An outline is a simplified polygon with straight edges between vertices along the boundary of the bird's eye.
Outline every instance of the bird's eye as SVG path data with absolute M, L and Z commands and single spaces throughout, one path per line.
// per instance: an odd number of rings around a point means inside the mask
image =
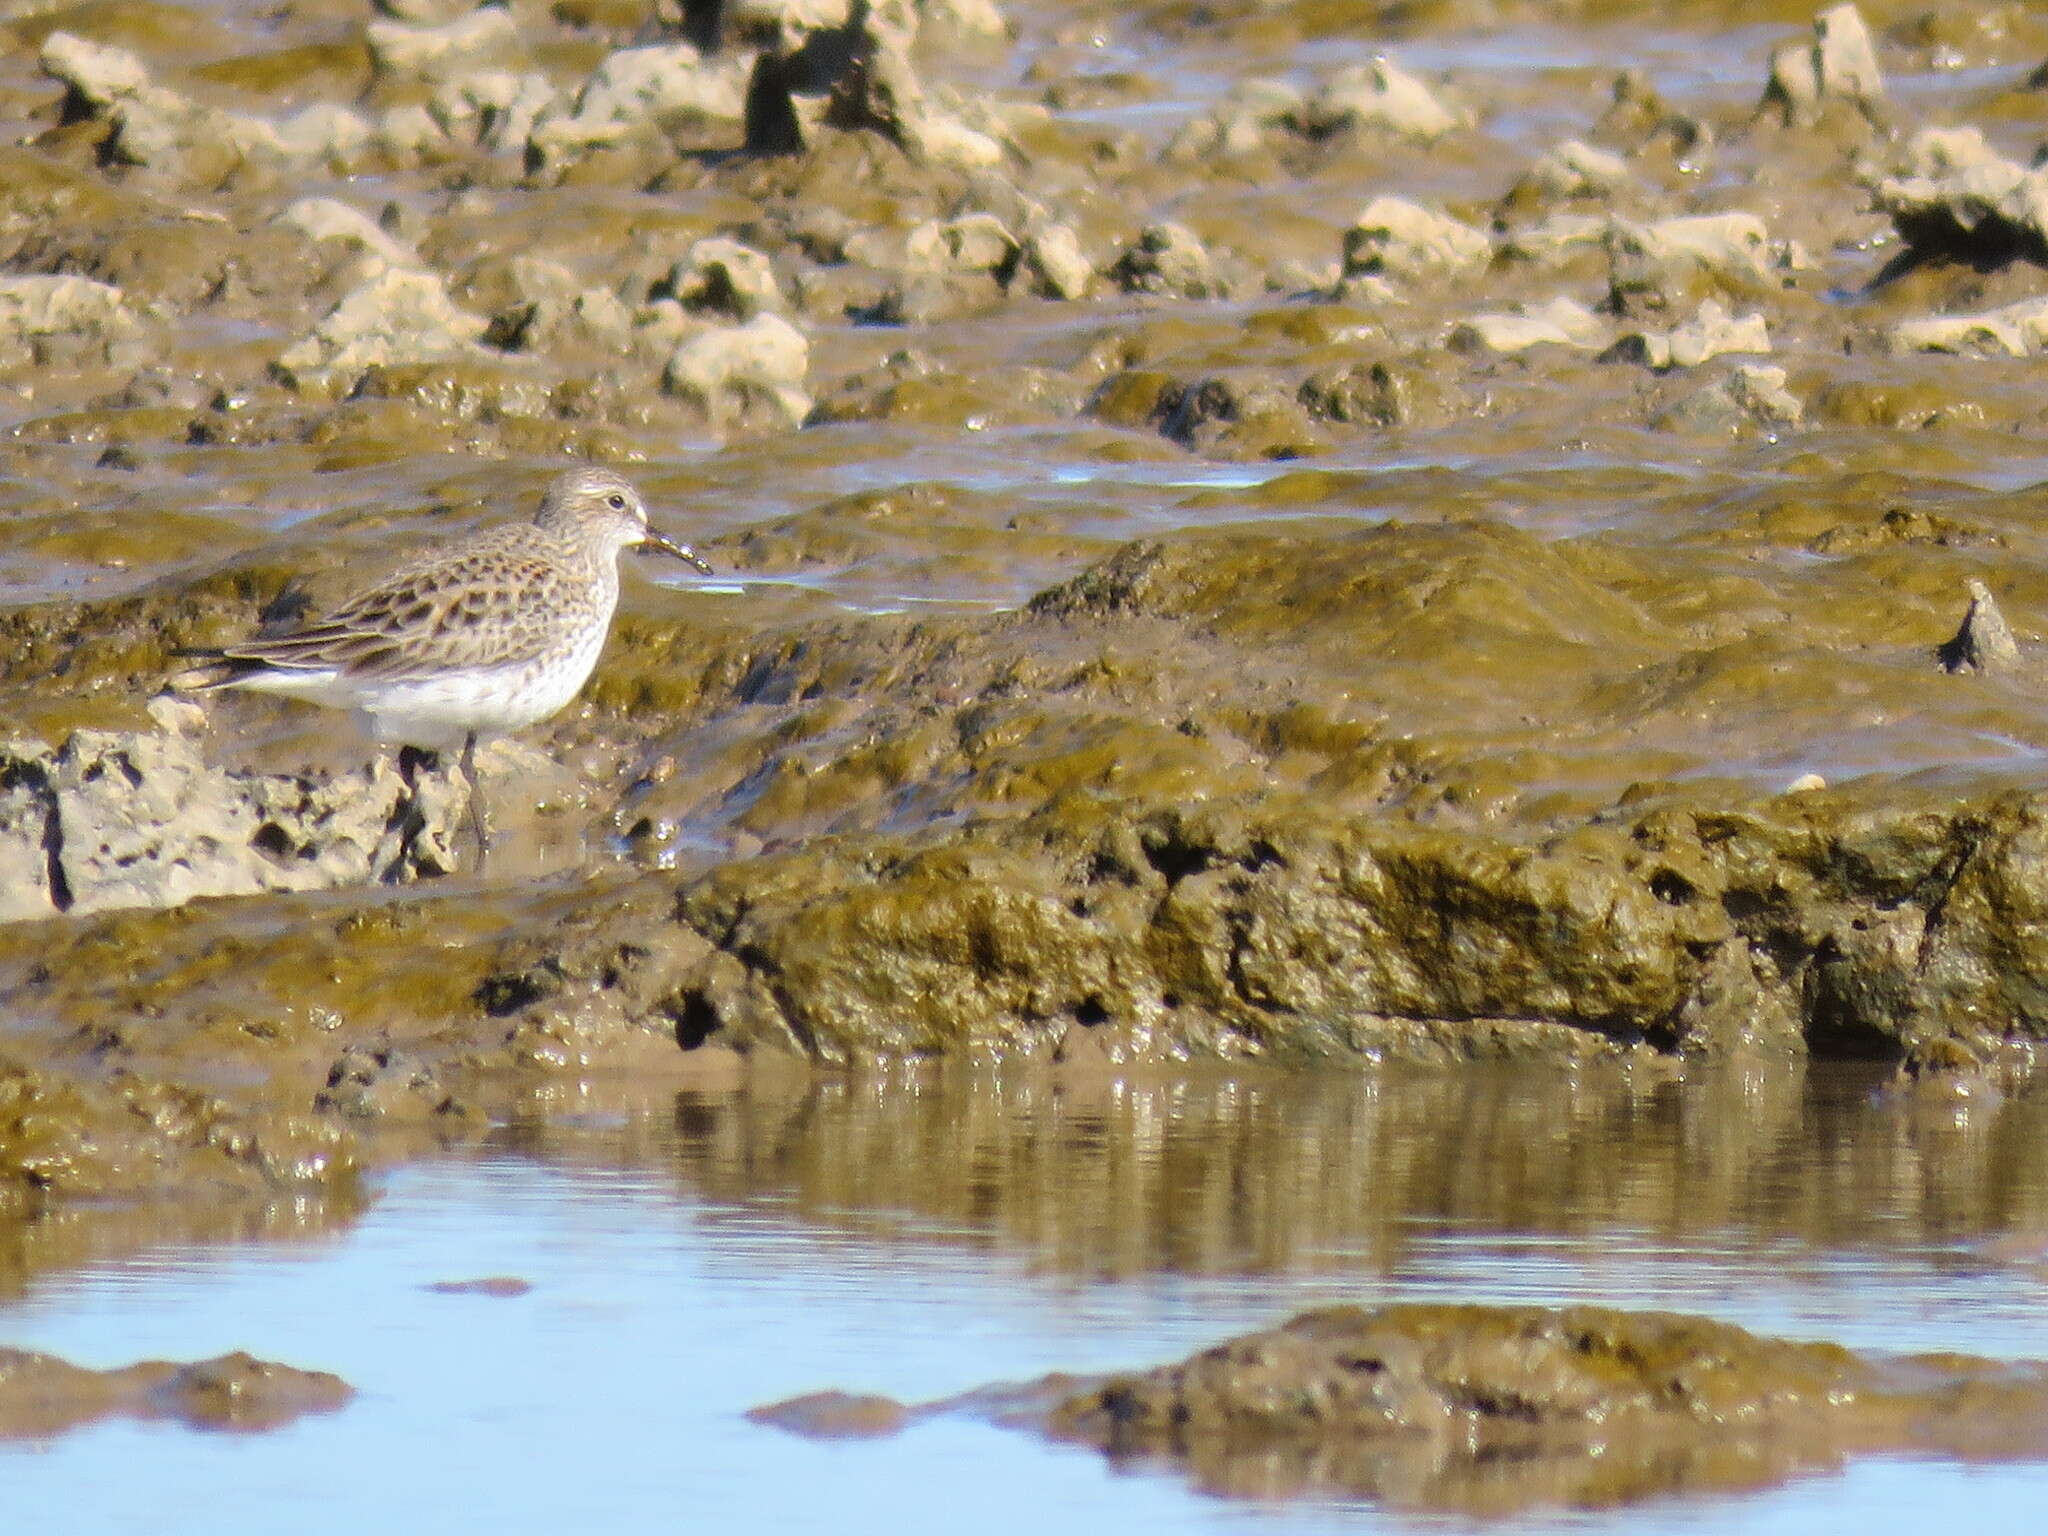
M 627 505 L 625 497 L 619 493 L 613 493 L 607 497 L 608 506 L 616 510 L 623 510 Z

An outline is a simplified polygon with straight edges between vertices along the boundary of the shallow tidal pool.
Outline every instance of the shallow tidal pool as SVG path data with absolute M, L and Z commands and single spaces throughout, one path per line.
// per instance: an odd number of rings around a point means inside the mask
M 754 1087 L 500 1126 L 484 1143 L 386 1176 L 361 1221 L 325 1235 L 229 1246 L 168 1240 L 39 1281 L 0 1311 L 0 1341 L 98 1367 L 239 1350 L 344 1377 L 359 1394 L 342 1412 L 251 1435 L 115 1420 L 40 1442 L 0 1443 L 0 1504 L 12 1529 L 78 1532 L 626 1529 L 1098 1531 L 1327 1530 L 1910 1531 L 1966 1513 L 1976 1529 L 2016 1529 L 2048 1507 L 2048 1466 L 1879 1457 L 1763 1492 L 1659 1500 L 1611 1511 L 1539 1510 L 1499 1523 L 1368 1503 L 1204 1495 L 1165 1469 L 1115 1470 L 1099 1456 L 958 1416 L 923 1421 L 892 1438 L 820 1443 L 747 1421 L 746 1409 L 821 1388 L 925 1400 L 1044 1373 L 1151 1365 L 1331 1301 L 1587 1302 L 1708 1314 L 1768 1334 L 1837 1340 L 1856 1349 L 2048 1357 L 2039 1232 L 2047 1188 L 2034 1158 L 2040 1111 L 2028 1095 L 1936 1107 L 1897 1100 L 1869 1071 L 1834 1068 L 1791 1093 L 1564 1073 L 1521 1079 L 1469 1069 L 1307 1079 L 1270 1073 L 1147 1083 L 997 1083 L 991 1076 Z M 492 1293 L 431 1288 L 487 1278 L 524 1282 Z

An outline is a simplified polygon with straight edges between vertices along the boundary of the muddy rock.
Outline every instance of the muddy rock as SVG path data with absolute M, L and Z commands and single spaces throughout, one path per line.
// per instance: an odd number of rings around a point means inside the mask
M 1637 314 L 1668 309 L 1704 285 L 1728 285 L 1736 294 L 1751 292 L 1768 281 L 1771 260 L 1770 237 L 1763 220 L 1753 214 L 1739 213 L 1679 217 L 1645 225 L 1617 218 L 1608 227 L 1606 245 L 1611 265 L 1610 302 L 1619 314 Z
M 689 312 L 720 315 L 743 324 L 763 312 L 782 312 L 787 306 L 769 258 L 760 251 L 728 237 L 715 237 L 695 243 L 672 267 L 665 281 L 655 289 L 655 296 L 671 296 Z
M 1555 345 L 1590 351 L 1605 347 L 1612 326 L 1580 302 L 1561 296 L 1516 313 L 1478 314 L 1457 323 L 1447 340 L 1452 348 L 1512 355 L 1540 345 Z
M 0 894 L 0 921 L 128 907 L 172 907 L 201 896 L 328 888 L 453 868 L 452 833 L 464 806 L 459 792 L 438 778 L 409 781 L 385 764 L 326 780 L 230 773 L 206 765 L 197 739 L 180 729 L 149 734 L 77 732 L 55 751 L 19 741 L 0 748 L 0 864 L 16 875 Z
M 1754 428 L 1765 430 L 1799 425 L 1805 414 L 1803 402 L 1788 389 L 1788 372 L 1780 367 L 1744 364 L 1736 367 L 1703 388 L 1681 396 L 1656 418 L 1658 426 L 1705 433 L 1733 432 Z
M 1371 1310 L 1339 1306 L 1302 1314 L 1279 1328 L 1234 1340 L 1167 1367 L 1064 1392 L 1049 1382 L 1035 1394 L 988 1393 L 955 1403 L 1093 1446 L 1117 1459 L 1173 1463 L 1211 1493 L 1369 1496 L 1403 1507 L 1501 1515 L 1536 1507 L 1610 1507 L 1656 1497 L 1778 1484 L 1860 1455 L 1942 1451 L 1991 1442 L 2008 1455 L 2041 1455 L 2039 1431 L 2002 1432 L 1998 1423 L 2036 1423 L 2048 1384 L 2039 1369 L 1952 1356 L 1866 1359 L 1840 1347 L 1769 1339 L 1706 1318 L 1583 1307 L 1564 1309 L 1407 1306 Z
M 355 1392 L 336 1375 L 263 1361 L 241 1352 L 183 1365 L 155 1360 L 105 1372 L 85 1369 L 50 1355 L 0 1348 L 0 1438 L 41 1440 L 111 1418 L 175 1421 L 193 1429 L 253 1432 L 281 1428 L 307 1414 L 336 1412 L 351 1401 Z
M 1770 77 L 1758 111 L 1773 112 L 1790 125 L 1811 126 L 1831 104 L 1844 104 L 1874 122 L 1882 121 L 1888 102 L 1874 44 L 1862 15 L 1853 4 L 1839 4 L 1819 14 L 1813 22 L 1815 37 L 1811 43 L 1789 43 L 1772 55 Z
M 1199 452 L 1225 458 L 1272 459 L 1304 457 L 1323 450 L 1329 444 L 1300 398 L 1300 389 L 1266 372 L 1241 371 L 1195 381 L 1163 391 L 1152 412 L 1163 434 Z
M 1307 133 L 1317 137 L 1380 131 L 1426 139 L 1436 138 L 1460 126 L 1460 118 L 1443 105 L 1427 85 L 1386 58 L 1342 71 L 1313 94 L 1302 117 Z
M 1165 147 L 1166 160 L 1195 165 L 1221 156 L 1246 156 L 1265 148 L 1276 136 L 1306 129 L 1306 101 L 1300 90 L 1286 80 L 1264 79 L 1240 82 L 1214 108 L 1183 125 Z
M 357 1165 L 355 1138 L 330 1118 L 303 1108 L 240 1104 L 185 1084 L 125 1069 L 72 1071 L 33 1067 L 0 1055 L 0 1211 L 16 1214 L 65 1200 L 142 1200 L 180 1193 L 208 1195 L 223 1202 L 269 1197 L 282 1188 L 306 1191 L 353 1179 Z
M 1196 299 L 1220 297 L 1227 290 L 1206 247 L 1193 233 L 1178 223 L 1149 224 L 1109 269 L 1109 279 L 1126 292 Z
M 1901 175 L 1881 180 L 1875 188 L 1875 202 L 1890 218 L 1908 249 L 1890 265 L 1893 270 L 1935 259 L 1963 261 L 1982 266 L 1998 266 L 2019 258 L 2038 262 L 2048 259 L 2048 170 L 2026 168 L 1995 153 L 1977 127 L 1926 128 L 1909 141 Z
M 1418 279 L 1459 273 L 1483 265 L 1492 255 L 1492 242 L 1485 233 L 1430 209 L 1397 197 L 1378 197 L 1363 210 L 1346 233 L 1343 253 L 1345 277 L 1380 276 L 1402 279 Z
M 314 1097 L 313 1108 L 358 1121 L 465 1122 L 478 1118 L 478 1112 L 447 1091 L 430 1065 L 390 1046 L 350 1046 L 329 1069 L 324 1088 Z
M 1969 603 L 1959 631 L 1939 649 L 1938 659 L 1949 672 L 2007 672 L 2019 664 L 2022 655 L 2009 625 L 1990 590 L 1982 581 L 1973 579 L 1967 585 Z
M 0 371 L 91 357 L 100 362 L 109 361 L 114 349 L 141 331 L 140 320 L 120 288 L 79 276 L 0 276 Z
M 279 375 L 294 388 L 339 395 L 351 388 L 371 366 L 436 362 L 483 355 L 477 344 L 487 328 L 486 320 L 457 308 L 439 276 L 415 269 L 392 269 L 370 278 L 343 298 L 307 337 L 285 350 L 278 358 Z
M 508 8 L 487 5 L 440 24 L 410 24 L 393 20 L 370 21 L 363 31 L 373 69 L 381 76 L 436 80 L 483 68 L 515 65 L 525 60 L 526 50 L 518 25 Z
M 812 399 L 805 387 L 810 347 L 802 332 L 777 315 L 762 312 L 743 325 L 703 329 L 679 345 L 663 370 L 663 389 L 701 409 L 714 424 L 730 426 L 794 427 L 801 424 L 812 408 Z
M 1638 330 L 1625 333 L 1604 356 L 1608 360 L 1630 362 L 1656 370 L 1695 368 L 1712 357 L 1728 353 L 1770 353 L 1771 345 L 1767 326 L 1761 311 L 1734 318 L 1717 299 L 1704 301 L 1693 319 L 1668 332 Z
M 492 346 L 531 353 L 616 355 L 636 346 L 636 316 L 613 292 L 603 288 L 584 288 L 562 296 L 549 295 L 502 312 L 494 318 L 484 340 Z

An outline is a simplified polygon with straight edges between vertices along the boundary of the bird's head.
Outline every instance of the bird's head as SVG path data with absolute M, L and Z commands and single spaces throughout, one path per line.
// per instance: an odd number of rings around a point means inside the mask
M 571 537 L 593 540 L 609 551 L 634 548 L 668 554 L 709 575 L 712 568 L 688 546 L 671 541 L 650 528 L 646 506 L 638 491 L 624 477 L 608 469 L 588 467 L 566 471 L 549 486 L 535 520 L 539 527 Z

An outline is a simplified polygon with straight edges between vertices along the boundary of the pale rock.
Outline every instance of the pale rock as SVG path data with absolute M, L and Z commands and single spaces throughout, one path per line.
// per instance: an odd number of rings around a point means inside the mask
M 102 115 L 116 101 L 132 96 L 150 84 L 149 71 L 139 56 L 125 48 L 99 43 L 59 30 L 48 34 L 37 59 L 41 71 L 68 88 L 67 115 Z
M 1770 353 L 1771 347 L 1766 321 L 1761 311 L 1733 318 L 1717 299 L 1704 300 L 1693 319 L 1667 332 L 1637 330 L 1621 337 L 1605 356 L 1605 360 L 1631 362 L 1660 371 L 1673 368 L 1693 368 L 1716 356 L 1731 353 Z
M 1042 297 L 1059 300 L 1077 300 L 1085 297 L 1093 283 L 1094 269 L 1082 249 L 1078 235 L 1065 223 L 1049 223 L 1034 229 L 1026 236 L 1022 253 L 1024 269 L 1030 274 L 1032 290 Z
M 339 105 L 318 102 L 278 121 L 274 128 L 280 151 L 294 160 L 347 165 L 365 152 L 373 142 L 375 130 L 361 114 Z
M 80 731 L 55 750 L 18 739 L 0 745 L 0 875 L 0 921 L 141 907 L 168 908 L 202 897 L 320 889 L 453 869 L 450 848 L 464 808 L 463 792 L 452 772 L 405 781 L 386 761 L 329 779 L 233 772 L 212 767 L 201 756 L 195 706 L 181 700 L 172 712 L 152 710 L 162 728 L 152 733 Z
M 1004 40 L 1012 36 L 1012 30 L 994 0 L 916 0 L 916 9 L 920 19 L 962 36 L 990 40 Z
M 307 197 L 294 202 L 272 218 L 272 224 L 296 230 L 316 243 L 336 243 L 375 257 L 391 267 L 410 267 L 419 265 L 418 255 L 384 231 L 375 221 L 361 211 L 330 197 Z
M 799 426 L 811 410 L 812 400 L 804 385 L 808 370 L 809 343 L 802 333 L 780 316 L 763 313 L 742 325 L 710 328 L 690 337 L 677 348 L 664 370 L 663 385 L 669 393 L 700 406 L 715 424 L 736 420 L 763 405 L 790 427 Z
M 363 33 L 373 68 L 377 74 L 435 79 L 523 59 L 526 51 L 517 23 L 509 11 L 491 5 L 439 25 L 414 25 L 386 20 L 368 22 Z
M 1813 42 L 1785 44 L 1772 57 L 1770 75 L 1759 109 L 1774 111 L 1788 124 L 1811 125 L 1829 102 L 1846 102 L 1874 120 L 1885 105 L 1886 92 L 1870 32 L 1855 4 L 1840 4 L 1815 17 Z
M 1112 267 L 1108 276 L 1124 291 L 1195 299 L 1219 297 L 1225 292 L 1210 254 L 1196 235 L 1179 223 L 1163 222 L 1148 225 Z
M 1543 304 L 1512 313 L 1476 314 L 1456 324 L 1446 343 L 1458 351 L 1513 355 L 1540 345 L 1559 345 L 1579 350 L 1596 350 L 1606 342 L 1609 324 L 1586 306 L 1561 295 Z
M 930 164 L 965 170 L 985 170 L 1001 164 L 1004 158 L 1004 148 L 994 137 L 970 126 L 957 116 L 936 112 L 926 112 L 906 125 L 905 147 L 914 158 Z
M 658 291 L 665 291 L 690 312 L 720 314 L 742 323 L 763 312 L 781 312 L 787 306 L 767 255 L 730 237 L 712 237 L 696 242 L 673 266 Z
M 1578 140 L 1568 140 L 1552 148 L 1539 158 L 1531 170 L 1529 180 L 1538 189 L 1552 196 L 1566 198 L 1604 196 L 1617 190 L 1628 181 L 1628 164 L 1620 155 L 1588 145 Z
M 1395 278 L 1412 278 L 1453 273 L 1480 266 L 1491 258 L 1493 247 L 1489 235 L 1448 216 L 1397 197 L 1381 196 L 1369 203 L 1347 232 L 1344 247 L 1344 276 L 1349 277 L 1375 274 Z
M 69 355 L 78 347 L 101 348 L 134 335 L 139 323 L 121 288 L 82 277 L 65 274 L 0 275 L 0 369 L 43 362 L 53 350 Z
M 731 53 L 709 61 L 687 42 L 625 49 L 607 56 L 576 96 L 572 116 L 580 124 L 630 124 L 682 110 L 712 118 L 738 121 L 744 113 L 748 60 Z
M 1968 315 L 1923 317 L 1895 323 L 1888 332 L 1888 341 L 1895 352 L 1940 352 L 1982 357 L 1995 356 L 2023 357 L 2036 355 L 2048 346 L 2048 296 L 2020 300 L 1993 310 Z
M 294 388 L 348 386 L 372 365 L 422 363 L 475 355 L 487 322 L 457 307 L 440 278 L 432 273 L 391 268 L 371 278 L 347 294 L 308 336 L 288 349 L 278 358 L 277 371 Z
M 926 270 L 969 272 L 1000 272 L 1012 266 L 1020 249 L 1019 242 L 995 215 L 981 211 L 950 220 L 930 220 L 912 229 L 905 241 L 905 261 L 911 268 Z
M 1460 126 L 1460 118 L 1443 105 L 1426 84 L 1385 58 L 1342 71 L 1313 95 L 1306 108 L 1306 127 L 1315 135 L 1374 128 L 1421 139 L 1434 139 Z
M 1767 227 L 1758 216 L 1744 211 L 1679 217 L 1642 225 L 1617 217 L 1610 222 L 1606 237 L 1612 298 L 1616 308 L 1629 313 L 1640 307 L 1660 308 L 1690 285 L 1705 277 L 1755 284 L 1768 280 L 1773 256 Z
M 2048 165 L 2028 169 L 1995 153 L 1974 127 L 1924 130 L 1907 144 L 1903 176 L 1881 180 L 1874 195 L 1877 207 L 1890 217 L 1904 242 L 1916 255 L 2000 264 L 2022 251 L 2048 252 Z
M 416 165 L 445 149 L 449 141 L 444 128 L 423 103 L 409 103 L 386 110 L 373 131 L 373 144 L 379 152 L 402 165 Z
M 1535 225 L 1502 236 L 1497 250 L 1503 259 L 1528 262 L 1543 267 L 1563 266 L 1579 255 L 1604 248 L 1610 221 L 1606 216 L 1598 214 L 1559 212 Z
M 559 95 L 544 74 L 505 70 L 483 70 L 457 75 L 439 84 L 426 106 L 445 139 L 497 152 L 524 149 L 538 120 L 558 107 Z

